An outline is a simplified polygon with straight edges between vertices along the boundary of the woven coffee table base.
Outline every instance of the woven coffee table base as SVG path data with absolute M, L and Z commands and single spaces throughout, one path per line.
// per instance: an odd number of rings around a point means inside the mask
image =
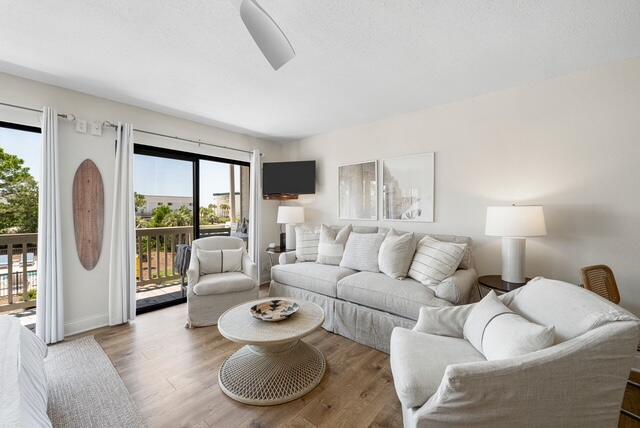
M 223 392 L 233 399 L 243 403 L 255 405 L 276 405 L 297 399 L 309 392 L 319 384 L 324 374 L 326 367 L 324 356 L 318 349 L 300 340 L 288 344 L 266 347 L 251 345 L 246 345 L 225 360 L 219 370 L 219 385 Z

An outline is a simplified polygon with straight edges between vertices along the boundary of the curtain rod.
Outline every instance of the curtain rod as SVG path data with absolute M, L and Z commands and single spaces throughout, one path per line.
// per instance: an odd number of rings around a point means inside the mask
M 41 109 L 37 109 L 18 105 L 8 103 L 0 102 L 0 105 L 14 108 L 21 109 L 29 111 L 42 113 L 43 112 Z M 64 113 L 60 114 L 60 113 L 56 116 L 69 120 L 75 120 L 76 116 L 73 114 L 66 114 Z
M 239 149 L 231 147 L 209 143 L 200 140 L 196 140 L 149 131 L 134 128 L 134 131 L 147 134 L 191 143 L 200 145 L 204 145 L 251 154 L 254 152 L 247 150 Z M 0 102 L 0 105 L 29 111 L 42 113 L 42 110 L 34 108 L 23 106 L 2 102 Z M 69 120 L 77 120 L 76 116 L 73 114 L 66 114 L 58 114 L 59 117 Z M 115 128 L 118 126 L 106 120 L 103 124 L 103 126 Z M 259 156 L 264 156 L 261 152 Z
M 159 133 L 140 129 L 134 128 L 134 131 L 137 132 L 155 136 L 187 142 L 200 145 L 204 145 L 235 151 L 251 154 L 253 153 L 252 151 L 235 148 L 227 146 L 219 145 L 198 140 L 191 139 Z M 102 125 L 108 127 L 117 128 L 117 125 L 109 121 L 105 121 Z M 262 153 L 259 154 L 262 156 Z

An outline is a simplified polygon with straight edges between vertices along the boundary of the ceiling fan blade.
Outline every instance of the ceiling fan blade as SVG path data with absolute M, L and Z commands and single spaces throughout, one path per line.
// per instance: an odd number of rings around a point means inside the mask
M 291 44 L 281 29 L 266 11 L 254 0 L 242 0 L 240 7 L 240 14 L 241 18 L 252 37 L 272 67 L 277 70 L 295 56 L 295 52 Z

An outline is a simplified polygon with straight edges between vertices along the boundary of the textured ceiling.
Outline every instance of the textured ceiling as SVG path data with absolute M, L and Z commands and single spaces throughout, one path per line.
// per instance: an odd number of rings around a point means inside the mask
M 260 0 L 261 5 L 275 18 L 293 44 L 298 56 L 275 73 L 253 42 L 232 3 L 226 0 L 199 0 L 179 1 L 157 0 L 0 0 L 0 70 L 104 97 L 256 135 L 277 139 L 305 136 L 526 83 L 617 60 L 640 56 L 640 0 L 522 0 L 518 1 L 392 0 Z

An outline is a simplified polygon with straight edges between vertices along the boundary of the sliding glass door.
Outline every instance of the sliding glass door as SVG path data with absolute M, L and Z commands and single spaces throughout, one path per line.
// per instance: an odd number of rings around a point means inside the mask
M 140 313 L 184 302 L 186 278 L 182 278 L 174 264 L 178 253 L 183 245 L 190 245 L 193 239 L 209 236 L 236 236 L 246 240 L 246 222 L 241 221 L 248 216 L 249 184 L 249 164 L 230 160 L 136 144 L 134 160 L 134 192 L 136 212 L 136 252 L 137 312 Z

